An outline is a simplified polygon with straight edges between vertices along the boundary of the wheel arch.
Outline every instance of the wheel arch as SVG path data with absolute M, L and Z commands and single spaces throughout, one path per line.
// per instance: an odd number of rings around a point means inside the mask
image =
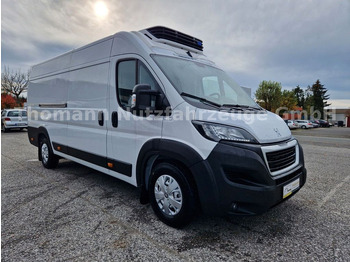
M 172 163 L 184 171 L 186 176 L 193 185 L 200 204 L 203 211 L 216 209 L 214 208 L 216 207 L 205 204 L 208 199 L 206 198 L 217 199 L 217 194 L 218 194 L 214 175 L 208 163 L 191 147 L 183 143 L 176 141 L 164 139 L 152 139 L 144 144 L 140 151 L 137 161 L 136 172 L 137 185 L 141 189 L 140 202 L 144 204 L 148 202 L 148 183 L 153 168 L 157 163 L 164 162 L 168 162 Z
M 201 156 L 193 149 L 187 145 L 183 143 L 176 141 L 164 139 L 152 139 L 144 144 L 141 149 L 138 156 L 136 170 L 136 175 L 137 185 L 140 187 L 147 186 L 148 177 L 150 176 L 152 167 L 157 163 L 165 161 L 170 162 L 177 164 L 182 168 L 187 169 L 190 173 L 190 168 L 195 164 L 203 160 Z
M 41 155 L 39 151 L 40 149 L 40 141 L 43 136 L 47 138 L 49 143 L 51 144 L 50 138 L 47 129 L 44 127 L 42 126 L 38 128 L 32 127 L 28 127 L 28 136 L 30 143 L 37 147 L 38 147 L 38 158 L 41 162 Z

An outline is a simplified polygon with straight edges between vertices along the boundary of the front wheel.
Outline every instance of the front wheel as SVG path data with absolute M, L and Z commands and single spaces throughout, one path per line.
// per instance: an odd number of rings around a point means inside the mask
M 39 152 L 42 163 L 45 168 L 52 169 L 56 168 L 58 164 L 59 160 L 58 156 L 54 155 L 50 144 L 47 138 L 45 137 L 40 140 Z
M 148 189 L 150 202 L 155 213 L 161 221 L 168 225 L 176 228 L 180 228 L 190 223 L 196 212 L 196 197 L 193 187 L 186 177 L 184 172 L 180 169 L 173 165 L 168 163 L 161 163 L 154 168 L 150 180 Z
M 306 129 L 306 126 L 304 125 L 300 127 L 303 129 Z

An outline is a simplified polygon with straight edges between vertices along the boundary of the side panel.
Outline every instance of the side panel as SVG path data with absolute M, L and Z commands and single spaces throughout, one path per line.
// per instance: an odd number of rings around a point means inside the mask
M 51 139 L 59 142 L 65 144 L 67 143 L 66 136 L 67 138 L 67 112 L 65 106 L 67 102 L 69 79 L 69 73 L 63 73 L 30 81 L 28 89 L 28 127 L 36 127 L 45 126 L 50 135 Z
M 65 145 L 75 149 L 95 154 L 104 157 L 106 156 L 106 126 L 108 106 L 107 104 L 108 86 L 108 78 L 109 62 L 99 64 L 75 70 L 70 72 L 70 83 L 68 92 L 67 113 L 68 117 L 67 142 Z M 103 114 L 102 126 L 99 122 L 99 115 Z
M 31 78 L 36 78 L 51 74 L 55 74 L 60 72 L 65 71 L 69 68 L 71 59 L 71 51 L 70 53 L 64 54 L 58 57 L 49 60 L 37 65 L 33 67 L 31 74 Z

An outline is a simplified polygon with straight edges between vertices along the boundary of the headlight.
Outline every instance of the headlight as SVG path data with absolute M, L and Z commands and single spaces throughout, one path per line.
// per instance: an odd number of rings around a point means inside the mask
M 223 140 L 239 142 L 258 143 L 256 139 L 249 133 L 243 129 L 235 127 L 205 122 L 195 121 L 192 122 L 198 131 L 205 137 L 211 140 L 218 141 Z

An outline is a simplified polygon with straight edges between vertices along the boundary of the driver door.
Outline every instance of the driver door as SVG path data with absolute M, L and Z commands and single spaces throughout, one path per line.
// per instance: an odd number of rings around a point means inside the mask
M 111 173 L 109 174 L 136 186 L 136 166 L 138 155 L 144 143 L 153 138 L 161 138 L 163 116 L 159 116 L 151 115 L 147 117 L 133 115 L 130 111 L 132 90 L 136 84 L 149 84 L 153 90 L 161 91 L 160 82 L 150 67 L 142 57 L 135 55 L 125 55 L 112 58 L 111 62 L 113 66 L 111 67 L 110 82 L 111 86 L 110 91 L 110 119 L 107 125 L 107 164 Z

